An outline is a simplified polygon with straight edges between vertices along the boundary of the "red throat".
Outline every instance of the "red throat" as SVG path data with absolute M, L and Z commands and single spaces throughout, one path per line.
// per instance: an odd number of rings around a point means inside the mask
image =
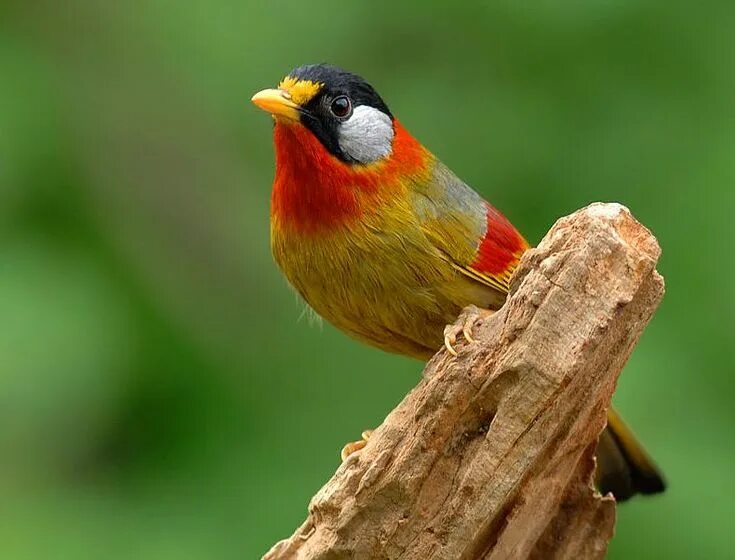
M 288 227 L 302 233 L 332 229 L 359 219 L 365 210 L 374 207 L 386 197 L 399 195 L 403 177 L 420 174 L 426 170 L 430 157 L 427 151 L 395 120 L 394 125 L 395 134 L 392 153 L 385 159 L 368 165 L 347 164 L 331 154 L 309 130 L 300 124 L 288 124 L 277 122 L 274 131 L 274 139 L 276 154 L 276 173 L 273 188 L 271 214 L 280 227 Z

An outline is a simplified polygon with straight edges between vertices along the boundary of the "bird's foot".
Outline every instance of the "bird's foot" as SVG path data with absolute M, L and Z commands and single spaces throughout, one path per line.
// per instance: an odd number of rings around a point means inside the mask
M 346 460 L 350 455 L 364 448 L 372 434 L 373 430 L 364 430 L 361 435 L 362 439 L 357 441 L 348 443 L 342 448 L 341 453 L 341 457 L 342 461 Z
M 447 325 L 444 330 L 444 345 L 449 353 L 456 358 L 458 354 L 454 347 L 457 341 L 457 337 L 462 334 L 467 342 L 471 344 L 475 341 L 472 335 L 472 331 L 476 323 L 492 315 L 494 311 L 486 309 L 480 308 L 474 305 L 470 305 L 463 310 L 454 324 Z

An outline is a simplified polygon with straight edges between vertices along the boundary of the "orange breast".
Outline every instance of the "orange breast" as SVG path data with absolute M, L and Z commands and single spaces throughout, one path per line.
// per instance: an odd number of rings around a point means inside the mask
M 400 196 L 401 177 L 419 173 L 426 168 L 430 155 L 396 120 L 393 152 L 387 159 L 367 165 L 347 164 L 331 154 L 309 130 L 300 124 L 276 123 L 274 131 L 276 154 L 276 172 L 273 189 L 271 210 L 272 216 L 278 227 L 287 227 L 302 233 L 307 233 L 332 229 L 359 219 L 366 208 L 375 208 L 385 197 Z

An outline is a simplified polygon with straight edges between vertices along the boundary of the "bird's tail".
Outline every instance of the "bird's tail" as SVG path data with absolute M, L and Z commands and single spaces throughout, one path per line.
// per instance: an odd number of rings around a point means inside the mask
M 596 482 L 598 487 L 603 494 L 610 492 L 614 495 L 617 501 L 624 501 L 636 494 L 653 494 L 663 492 L 666 485 L 662 474 L 630 429 L 615 410 L 611 407 L 608 412 L 608 425 L 601 435 L 597 449 L 597 464 Z

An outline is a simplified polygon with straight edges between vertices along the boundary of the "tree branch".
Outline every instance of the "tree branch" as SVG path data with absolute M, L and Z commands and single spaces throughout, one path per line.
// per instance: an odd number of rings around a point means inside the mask
M 387 417 L 363 450 L 350 456 L 311 501 L 307 519 L 291 538 L 275 544 L 264 559 L 406 559 L 603 558 L 613 531 L 616 504 L 611 497 L 602 497 L 592 489 L 593 454 L 620 371 L 664 293 L 663 280 L 654 269 L 660 250 L 654 236 L 618 204 L 594 204 L 558 221 L 539 245 L 524 256 L 513 279 L 509 298 L 503 308 L 476 328 L 477 343 L 462 345 L 457 360 L 442 350 L 427 364 L 422 380 Z

